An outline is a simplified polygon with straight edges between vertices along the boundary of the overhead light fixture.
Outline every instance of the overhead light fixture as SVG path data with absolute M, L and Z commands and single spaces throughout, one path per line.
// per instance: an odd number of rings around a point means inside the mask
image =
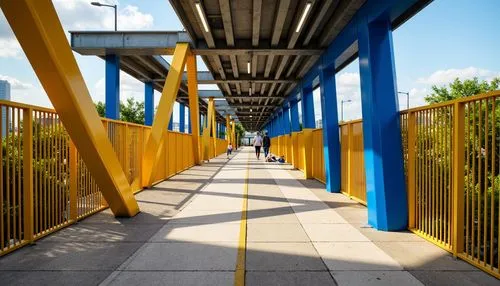
M 250 118 L 252 118 L 252 115 L 250 115 Z
M 249 91 L 249 96 L 253 95 L 252 94 L 252 89 L 250 86 Z
M 252 112 L 252 109 L 250 109 L 250 112 Z
M 309 1 L 306 5 L 299 22 L 298 24 L 295 32 L 297 32 L 298 33 L 301 29 L 304 23 L 306 16 L 307 16 L 312 5 L 311 1 L 310 3 Z
M 247 63 L 247 73 L 250 74 L 251 72 L 251 64 L 249 60 Z
M 202 22 L 205 32 L 209 32 L 208 24 L 206 20 L 205 16 L 202 10 L 201 4 L 198 2 L 196 3 L 195 3 L 197 11 Z

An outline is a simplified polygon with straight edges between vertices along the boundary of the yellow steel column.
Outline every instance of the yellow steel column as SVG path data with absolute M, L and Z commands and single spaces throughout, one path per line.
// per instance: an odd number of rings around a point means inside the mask
M 215 103 L 214 105 L 212 117 L 212 123 L 211 121 L 212 126 L 213 142 L 213 146 L 214 150 L 213 157 L 216 157 L 217 155 L 217 133 L 216 116 Z
M 189 111 L 191 124 L 192 138 L 193 156 L 195 165 L 200 165 L 200 155 L 199 140 L 200 136 L 199 115 L 199 107 L 197 75 L 196 55 L 190 54 L 187 59 L 187 70 L 188 82 L 189 104 Z
M 226 139 L 228 143 L 232 141 L 231 140 L 230 138 L 231 138 L 230 134 L 231 128 L 230 122 L 230 118 L 229 114 L 226 114 Z
M 453 107 L 453 163 L 453 191 L 452 195 L 453 203 L 453 216 L 452 221 L 453 225 L 452 230 L 452 244 L 453 254 L 455 257 L 459 254 L 463 253 L 464 243 L 464 173 L 465 169 L 464 165 L 465 151 L 465 144 L 463 144 L 463 138 L 465 138 L 465 110 L 464 103 L 456 102 Z
M 304 130 L 303 128 L 303 135 L 304 143 L 303 147 L 302 154 L 304 161 L 304 174 L 306 179 L 312 178 L 312 133 L 313 129 L 309 128 L 305 128 Z
M 175 49 L 171 65 L 164 86 L 156 114 L 153 123 L 150 135 L 147 141 L 143 159 L 143 173 L 146 179 L 148 177 L 148 185 L 151 186 L 154 180 L 154 175 L 153 171 L 156 164 L 158 150 L 164 132 L 167 128 L 170 119 L 172 115 L 173 107 L 180 86 L 185 65 L 189 51 L 189 45 L 186 43 L 178 43 Z
M 232 144 L 234 149 L 237 149 L 236 143 L 235 132 L 235 121 L 233 120 L 231 120 L 231 126 L 232 124 L 231 131 L 231 138 Z
M 118 216 L 133 216 L 140 211 L 124 172 L 103 127 L 63 30 L 51 1 L 18 0 L 18 1 L 9 0 L 0 2 L 0 6 L 40 81 L 70 136 L 73 140 L 88 168 L 101 190 L 113 213 Z
M 202 143 L 203 153 L 203 159 L 205 160 L 209 160 L 210 158 L 209 151 L 210 137 L 213 118 L 214 110 L 214 101 L 213 96 L 209 98 L 207 116 L 205 120 L 206 122 L 206 126 L 203 130 L 202 138 L 203 144 Z

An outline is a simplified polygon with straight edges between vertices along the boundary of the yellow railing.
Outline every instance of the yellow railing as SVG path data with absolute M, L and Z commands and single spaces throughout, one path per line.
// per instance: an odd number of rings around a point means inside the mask
M 345 122 L 340 124 L 341 144 L 341 192 L 353 199 L 365 205 L 366 205 L 366 192 L 365 171 L 363 149 L 363 141 L 362 120 L 357 120 L 355 121 Z
M 10 252 L 33 241 L 106 208 L 107 204 L 93 179 L 54 110 L 40 107 L 4 101 L 0 101 L 0 139 L 1 145 L 0 160 L 2 168 L 0 175 L 0 204 L 2 208 L 0 219 L 0 256 Z M 142 176 L 142 156 L 151 127 L 107 119 L 101 119 L 107 131 L 108 136 L 131 185 L 136 193 L 148 184 Z M 161 181 L 194 165 L 191 135 L 177 132 L 165 131 L 159 161 L 155 176 L 156 181 Z M 226 140 L 217 139 L 217 155 L 225 152 Z
M 325 183 L 326 180 L 325 175 L 324 152 L 323 147 L 323 134 L 322 129 L 315 129 L 312 133 L 312 176 L 321 182 Z

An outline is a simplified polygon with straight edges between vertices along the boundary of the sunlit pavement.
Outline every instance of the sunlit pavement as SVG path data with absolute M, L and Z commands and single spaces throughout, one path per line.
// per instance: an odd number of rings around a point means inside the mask
M 238 246 L 243 247 L 246 257 L 244 265 L 246 285 L 494 285 L 498 285 L 498 281 L 464 262 L 454 259 L 445 251 L 409 232 L 379 232 L 366 226 L 366 208 L 340 194 L 326 194 L 323 184 L 313 180 L 304 180 L 301 173 L 284 164 L 268 163 L 256 159 L 249 147 L 237 152 L 229 161 L 224 155 L 201 166 L 194 167 L 137 195 L 141 210 L 140 214 L 130 219 L 117 219 L 107 210 L 45 238 L 32 247 L 26 247 L 0 259 L 0 281 L 4 285 L 235 285 L 235 274 L 238 258 Z M 241 220 L 246 191 L 247 191 L 247 221 Z M 241 225 L 246 226 L 246 237 L 241 232 Z

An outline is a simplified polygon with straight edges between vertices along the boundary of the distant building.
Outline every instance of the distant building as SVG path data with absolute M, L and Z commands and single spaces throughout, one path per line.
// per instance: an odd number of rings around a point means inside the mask
M 11 87 L 9 82 L 5 80 L 0 80 L 0 100 L 11 100 Z M 4 137 L 6 136 L 7 128 L 7 121 L 6 108 L 2 107 L 1 111 L 2 121 L 2 127 L 1 125 L 2 130 L 1 134 L 3 138 Z

